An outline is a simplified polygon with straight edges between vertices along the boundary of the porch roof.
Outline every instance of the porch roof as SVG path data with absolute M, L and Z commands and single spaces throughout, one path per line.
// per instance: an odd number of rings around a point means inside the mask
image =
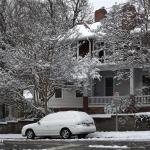
M 116 71 L 122 69 L 127 69 L 136 68 L 143 69 L 146 68 L 144 69 L 150 68 L 150 64 L 149 63 L 145 64 L 132 64 L 132 65 L 128 63 L 130 62 L 122 62 L 118 63 L 112 62 L 103 62 L 105 63 L 101 63 L 99 66 L 99 69 L 102 71 Z

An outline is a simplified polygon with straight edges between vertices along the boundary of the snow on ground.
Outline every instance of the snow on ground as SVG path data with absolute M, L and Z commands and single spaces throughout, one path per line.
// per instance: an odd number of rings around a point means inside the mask
M 150 140 L 150 131 L 129 131 L 121 132 L 117 132 L 113 131 L 115 132 L 96 132 L 88 135 L 88 138 L 90 138 L 104 140 L 120 140 L 118 141 L 122 140 L 124 141 L 135 140 L 142 141 L 146 140 Z
M 20 134 L 0 134 L 0 139 L 24 139 L 26 137 L 24 137 Z
M 73 140 L 85 140 L 102 141 L 131 141 L 150 141 L 150 131 L 129 131 L 121 132 L 117 132 L 113 131 L 115 132 L 96 132 L 88 135 L 86 139 L 70 139 Z M 11 140 L 23 140 L 27 139 L 24 137 L 23 138 L 21 134 L 0 134 L 0 140 L 6 140 L 4 139 Z M 63 140 L 61 139 L 53 139 L 56 140 Z M 46 140 L 47 139 L 43 139 L 41 140 Z M 38 139 L 40 140 L 42 139 Z M 48 138 L 47 140 L 49 140 Z
M 117 149 L 115 148 L 120 149 L 129 149 L 129 147 L 125 146 L 111 145 L 113 146 L 101 145 L 89 145 L 90 148 L 106 148 L 104 149 L 108 148 L 111 149 L 109 148 L 113 149 Z

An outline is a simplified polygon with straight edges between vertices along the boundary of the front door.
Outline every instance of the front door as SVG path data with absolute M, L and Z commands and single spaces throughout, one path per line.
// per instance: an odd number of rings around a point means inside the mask
M 105 96 L 113 96 L 113 77 L 106 77 L 105 80 Z

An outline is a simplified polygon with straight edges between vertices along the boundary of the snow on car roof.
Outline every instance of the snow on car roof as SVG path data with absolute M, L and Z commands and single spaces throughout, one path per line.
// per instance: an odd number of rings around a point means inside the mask
M 67 119 L 72 119 L 72 120 L 76 119 L 80 120 L 81 118 L 84 119 L 88 119 L 86 118 L 90 116 L 84 112 L 78 111 L 61 111 L 59 112 L 49 114 L 43 118 L 42 117 L 42 121 L 44 118 L 45 122 L 47 120 L 52 120 L 56 118 L 56 116 L 60 118 L 60 120 L 62 116 L 67 116 Z

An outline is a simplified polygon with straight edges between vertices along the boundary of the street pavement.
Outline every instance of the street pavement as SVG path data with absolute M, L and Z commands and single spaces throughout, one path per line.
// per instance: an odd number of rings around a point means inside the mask
M 67 140 L 55 139 L 43 139 L 29 140 L 23 139 L 25 140 L 18 140 L 20 139 L 15 140 L 11 139 L 13 140 L 1 140 L 0 143 L 0 150 L 121 150 L 125 149 L 136 150 L 150 150 L 150 141 L 104 141 L 85 139 L 87 140 L 81 139 L 82 140 L 71 139 Z

